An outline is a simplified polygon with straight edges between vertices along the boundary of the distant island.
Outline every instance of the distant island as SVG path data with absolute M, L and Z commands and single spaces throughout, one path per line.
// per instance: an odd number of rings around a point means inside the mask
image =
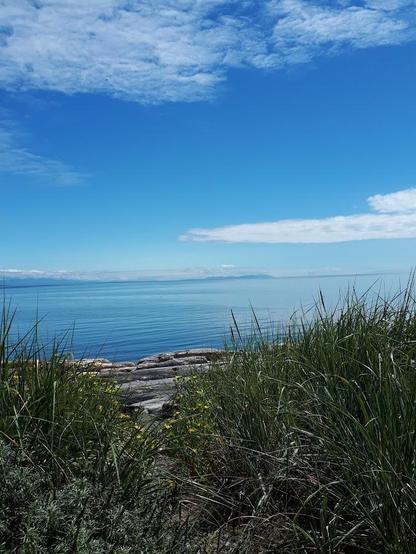
M 68 272 L 51 276 L 46 272 L 31 276 L 26 273 L 18 274 L 12 276 L 8 273 L 0 271 L 0 289 L 30 287 L 89 284 L 120 283 L 173 283 L 230 281 L 237 280 L 293 279 L 362 277 L 371 276 L 393 275 L 398 274 L 408 275 L 408 271 L 391 270 L 380 272 L 372 271 L 364 272 L 338 273 L 334 272 L 318 273 L 310 272 L 306 273 L 280 274 L 271 272 L 223 275 L 194 275 L 190 276 L 178 275 L 171 277 L 161 275 L 147 276 L 121 274 L 104 273 L 98 276 L 94 273 L 87 273 L 77 274 Z

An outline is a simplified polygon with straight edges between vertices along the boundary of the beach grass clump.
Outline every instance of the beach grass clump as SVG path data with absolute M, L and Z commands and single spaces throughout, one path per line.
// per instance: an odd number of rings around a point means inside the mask
M 192 422 L 192 449 L 187 450 L 183 465 L 191 478 L 194 502 L 200 505 L 211 528 L 221 532 L 229 543 L 229 531 L 238 529 L 235 552 L 372 552 L 409 553 L 416 552 L 416 308 L 411 283 L 405 291 L 386 301 L 372 290 L 360 297 L 353 290 L 334 307 L 326 307 L 323 297 L 306 317 L 293 320 L 286 335 L 272 344 L 263 340 L 260 330 L 248 341 L 229 351 L 224 364 L 217 364 L 210 372 L 198 374 L 181 385 L 177 411 L 172 423 L 179 436 L 176 443 L 186 440 Z M 197 397 L 204 398 L 199 411 Z
M 155 463 L 161 444 L 161 436 L 156 427 L 145 423 L 140 413 L 131 417 L 124 414 L 118 399 L 118 387 L 98 378 L 91 372 L 81 372 L 78 366 L 66 362 L 63 343 L 52 344 L 47 355 L 38 343 L 37 327 L 21 339 L 10 339 L 14 315 L 5 309 L 0 327 L 0 551 L 32 553 L 51 552 L 137 552 L 148 548 L 148 552 L 163 552 L 160 527 L 161 515 L 169 512 L 169 492 L 161 477 L 155 477 Z

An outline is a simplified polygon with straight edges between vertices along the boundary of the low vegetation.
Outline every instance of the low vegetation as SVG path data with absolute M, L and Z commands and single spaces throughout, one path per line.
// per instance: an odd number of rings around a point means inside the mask
M 322 296 L 312 312 L 291 320 L 284 337 L 264 337 L 255 317 L 251 339 L 242 338 L 235 322 L 233 347 L 210 371 L 178 381 L 178 393 L 170 418 L 148 424 L 142 414 L 124 415 L 115 388 L 68 365 L 58 344 L 48 357 L 37 347 L 36 330 L 16 344 L 9 344 L 11 315 L 4 312 L 0 344 L 0 552 L 226 553 L 372 553 L 411 554 L 416 552 L 416 307 L 412 282 L 405 291 L 386 301 L 372 290 L 362 297 L 352 291 L 334 307 L 327 307 Z
M 170 507 L 159 476 L 155 472 L 155 462 L 162 443 L 157 428 L 145 426 L 139 417 L 130 417 L 123 413 L 117 397 L 117 387 L 104 383 L 91 373 L 81 373 L 77 367 L 66 364 L 63 344 L 52 345 L 52 353 L 46 357 L 37 340 L 37 327 L 16 343 L 9 343 L 14 315 L 5 309 L 3 313 L 0 347 L 0 552 L 46 553 L 53 552 L 140 552 L 159 553 L 158 542 L 165 539 L 160 525 L 161 518 L 168 517 Z

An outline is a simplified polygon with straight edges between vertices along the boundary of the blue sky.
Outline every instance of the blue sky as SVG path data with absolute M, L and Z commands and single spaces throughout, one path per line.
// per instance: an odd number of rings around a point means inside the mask
M 319 1 L 286 0 L 254 1 L 196 0 L 122 1 L 110 0 L 5 0 L 0 3 L 0 173 L 1 207 L 0 270 L 19 270 L 22 274 L 71 276 L 94 272 L 188 275 L 235 274 L 264 270 L 276 274 L 287 274 L 405 270 L 416 264 L 416 2 L 407 0 Z

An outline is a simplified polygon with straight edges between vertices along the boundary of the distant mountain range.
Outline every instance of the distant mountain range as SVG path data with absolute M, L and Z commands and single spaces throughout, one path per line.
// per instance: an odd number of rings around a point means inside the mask
M 315 273 L 283 275 L 264 273 L 252 273 L 232 275 L 200 275 L 186 276 L 186 274 L 177 274 L 173 276 L 155 275 L 143 275 L 113 274 L 110 272 L 101 275 L 87 274 L 82 274 L 74 276 L 69 273 L 52 276 L 40 275 L 33 276 L 21 275 L 11 276 L 0 273 L 0 289 L 51 286 L 63 286 L 93 283 L 97 284 L 102 283 L 124 283 L 132 282 L 149 283 L 156 282 L 175 283 L 182 282 L 180 283 L 203 281 L 203 282 L 241 280 L 287 279 L 329 278 L 336 277 L 378 276 L 391 274 L 406 273 L 406 272 L 391 271 L 387 272 L 370 272 L 350 273 Z
M 271 275 L 260 273 L 258 274 L 220 276 L 182 277 L 171 278 L 157 277 L 126 278 L 116 279 L 109 277 L 105 279 L 92 278 L 77 278 L 55 277 L 28 277 L 24 276 L 20 277 L 0 277 L 0 289 L 22 287 L 58 286 L 75 285 L 91 283 L 139 282 L 143 283 L 148 282 L 175 282 L 216 281 L 243 280 L 271 279 L 275 278 Z

